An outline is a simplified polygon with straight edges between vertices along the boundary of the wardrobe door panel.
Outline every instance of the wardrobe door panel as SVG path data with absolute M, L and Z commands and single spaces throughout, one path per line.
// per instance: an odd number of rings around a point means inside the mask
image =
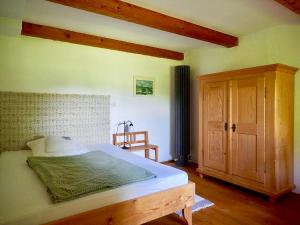
M 265 77 L 255 77 L 251 78 L 230 81 L 230 111 L 231 115 L 230 123 L 231 127 L 230 131 L 231 141 L 232 167 L 232 174 L 243 178 L 253 180 L 264 184 L 265 156 L 265 98 Z
M 227 133 L 226 129 L 227 115 L 227 82 L 209 82 L 204 85 L 203 114 L 203 132 L 204 130 L 203 139 L 203 144 L 204 149 L 203 153 L 204 159 L 204 166 L 213 169 L 224 172 L 228 171 L 227 170 Z

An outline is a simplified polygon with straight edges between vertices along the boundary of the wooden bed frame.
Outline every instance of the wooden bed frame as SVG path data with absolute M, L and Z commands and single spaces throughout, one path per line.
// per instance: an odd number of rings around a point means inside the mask
M 194 203 L 195 187 L 195 183 L 189 182 L 188 184 L 167 190 L 130 200 L 122 202 L 96 209 L 61 219 L 45 224 L 46 225 L 139 225 L 156 219 L 162 217 L 180 210 L 182 210 L 183 218 L 185 224 L 192 225 L 192 207 Z
M 31 93 L 0 92 L 0 101 L 3 106 L 0 110 L 0 118 L 2 118 L 0 125 L 0 149 L 12 150 L 23 149 L 27 141 L 32 139 L 37 136 L 44 136 L 51 135 L 62 136 L 66 135 L 71 136 L 75 136 L 82 142 L 86 144 L 105 143 L 109 143 L 110 131 L 110 97 L 101 95 L 82 95 Z M 183 218 L 187 225 L 192 225 L 192 206 L 194 203 L 195 187 L 194 183 L 189 183 L 185 185 L 141 197 L 95 209 L 47 223 L 49 225 L 139 225 L 175 212 L 179 210 L 183 211 Z M 15 120 L 16 115 L 23 120 L 22 124 Z M 81 111 L 89 113 L 80 114 Z M 31 118 L 35 118 L 33 123 Z

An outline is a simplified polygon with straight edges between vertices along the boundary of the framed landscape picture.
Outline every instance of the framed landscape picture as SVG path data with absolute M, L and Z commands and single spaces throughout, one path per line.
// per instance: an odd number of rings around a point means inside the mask
M 134 77 L 134 95 L 143 96 L 154 96 L 155 92 L 155 80 L 151 78 L 139 77 Z

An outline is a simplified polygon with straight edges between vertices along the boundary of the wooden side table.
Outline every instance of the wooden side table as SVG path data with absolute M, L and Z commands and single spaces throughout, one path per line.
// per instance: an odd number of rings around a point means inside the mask
M 145 152 L 145 158 L 147 158 L 153 160 L 157 162 L 158 160 L 158 152 L 159 148 L 157 145 L 149 144 L 148 139 L 148 131 L 140 131 L 136 132 L 129 132 L 125 133 L 125 142 L 124 144 L 124 140 L 120 141 L 118 140 L 124 138 L 124 133 L 113 134 L 113 144 L 119 147 L 126 146 L 126 150 L 130 151 L 139 151 L 144 150 Z M 155 154 L 155 159 L 151 159 L 150 156 L 149 152 L 150 150 L 154 150 Z

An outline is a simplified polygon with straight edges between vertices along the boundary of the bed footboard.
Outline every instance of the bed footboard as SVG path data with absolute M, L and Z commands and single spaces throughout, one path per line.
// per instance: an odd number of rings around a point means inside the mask
M 187 184 L 164 191 L 145 196 L 138 198 L 115 204 L 96 209 L 48 223 L 45 225 L 139 225 L 175 212 L 179 210 L 183 210 L 183 216 L 187 225 L 192 225 L 192 207 L 194 203 L 195 188 L 195 184 L 191 182 Z

